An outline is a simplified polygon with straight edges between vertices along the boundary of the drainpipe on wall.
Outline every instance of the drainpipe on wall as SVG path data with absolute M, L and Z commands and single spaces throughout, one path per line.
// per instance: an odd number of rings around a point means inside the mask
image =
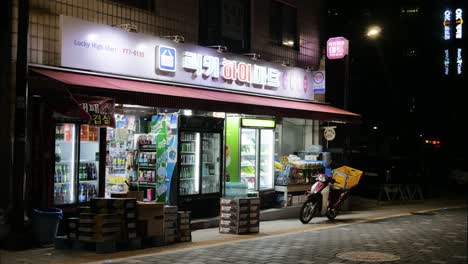
M 0 177 L 2 183 L 0 186 L 0 211 L 7 212 L 12 206 L 11 202 L 12 170 L 12 138 L 13 134 L 12 130 L 13 124 L 12 126 L 14 112 L 12 108 L 12 100 L 14 92 L 13 92 L 11 76 L 12 74 L 12 52 L 11 48 L 12 32 L 12 1 L 10 0 L 0 1 L 0 88 L 0 117 L 2 121 L 2 124 L 0 128 L 0 159 L 2 162 L 2 174 Z M 6 233 L 1 231 L 1 224 L 5 219 L 0 219 L 0 242 L 5 234 Z
M 14 137 L 13 160 L 13 176 L 12 201 L 13 207 L 11 213 L 10 223 L 12 224 L 12 231 L 17 234 L 24 234 L 24 210 L 25 206 L 24 201 L 25 191 L 25 186 L 29 164 L 28 151 L 29 147 L 27 130 L 28 90 L 27 76 L 28 68 L 27 64 L 28 60 L 27 55 L 28 39 L 29 17 L 29 0 L 18 0 L 18 30 L 17 47 L 16 70 L 16 93 L 14 105 L 15 106 L 14 119 Z

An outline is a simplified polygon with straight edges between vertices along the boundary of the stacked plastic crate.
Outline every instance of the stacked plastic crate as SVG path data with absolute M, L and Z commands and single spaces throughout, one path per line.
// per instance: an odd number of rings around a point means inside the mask
M 132 239 L 137 237 L 136 222 L 136 199 L 132 198 L 92 198 L 91 201 L 91 211 L 93 212 L 102 213 L 117 214 L 120 219 L 120 239 L 125 240 Z
M 79 224 L 79 218 L 77 217 L 72 217 L 67 219 L 66 230 L 66 234 L 67 238 L 72 239 L 78 239 L 79 230 L 78 232 Z
M 255 233 L 259 232 L 259 214 L 260 202 L 259 198 L 221 198 L 220 202 L 221 206 L 221 210 L 219 230 L 220 233 L 237 234 L 242 234 Z
M 121 231 L 121 219 L 118 214 L 107 214 L 85 213 L 80 213 L 79 224 L 79 240 L 86 241 L 99 241 L 116 240 L 120 237 Z
M 178 213 L 178 235 L 179 233 L 178 240 L 181 242 L 189 242 L 192 240 L 191 233 L 191 224 L 190 211 L 181 211 L 179 212 Z
M 177 227 L 178 207 L 176 206 L 165 206 L 164 211 L 164 225 L 165 243 L 167 244 L 171 244 L 175 242 L 176 241 L 177 231 Z

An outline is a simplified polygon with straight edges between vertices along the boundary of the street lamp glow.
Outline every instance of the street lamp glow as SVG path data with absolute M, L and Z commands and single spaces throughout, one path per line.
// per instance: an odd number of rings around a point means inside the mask
M 380 35 L 381 31 L 381 28 L 378 26 L 373 26 L 369 27 L 367 32 L 367 36 L 371 38 L 374 38 Z
M 378 127 L 377 126 L 373 126 L 373 130 L 378 130 Z

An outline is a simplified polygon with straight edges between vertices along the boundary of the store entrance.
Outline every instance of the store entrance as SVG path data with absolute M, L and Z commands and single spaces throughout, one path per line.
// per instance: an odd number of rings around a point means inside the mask
M 141 200 L 148 201 L 162 202 L 179 206 L 181 210 L 192 211 L 192 217 L 209 217 L 217 215 L 219 210 L 219 201 L 222 191 L 222 179 L 224 159 L 223 150 L 224 126 L 224 118 L 214 118 L 211 113 L 174 109 L 167 109 L 130 105 L 116 105 L 115 128 L 107 128 L 106 145 L 105 197 L 117 197 L 131 195 Z

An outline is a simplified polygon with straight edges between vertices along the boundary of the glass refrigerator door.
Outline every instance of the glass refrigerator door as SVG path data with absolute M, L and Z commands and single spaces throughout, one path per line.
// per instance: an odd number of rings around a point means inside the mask
M 241 182 L 246 182 L 248 185 L 248 189 L 256 189 L 256 168 L 257 138 L 257 129 L 247 129 L 243 128 L 241 131 L 241 162 L 240 166 L 241 176 Z
M 260 189 L 269 189 L 273 188 L 274 168 L 274 131 L 272 130 L 260 129 L 260 156 L 259 165 L 260 171 L 259 169 L 260 180 L 259 178 Z
M 218 193 L 220 190 L 220 159 L 221 161 L 220 142 L 221 138 L 220 134 L 208 133 L 203 133 L 202 136 L 202 173 L 201 171 L 202 179 L 202 193 Z
M 81 125 L 80 134 L 80 153 L 79 157 L 78 176 L 79 183 L 78 188 L 78 200 L 80 203 L 89 201 L 92 198 L 98 196 L 99 158 L 99 128 L 97 127 L 86 125 Z
M 54 204 L 57 205 L 75 203 L 75 169 L 75 128 L 75 124 L 59 124 L 56 126 L 55 139 L 55 156 L 54 179 Z
M 200 174 L 200 133 L 188 132 L 180 132 L 180 151 L 179 192 L 180 195 L 190 195 L 199 194 Z

